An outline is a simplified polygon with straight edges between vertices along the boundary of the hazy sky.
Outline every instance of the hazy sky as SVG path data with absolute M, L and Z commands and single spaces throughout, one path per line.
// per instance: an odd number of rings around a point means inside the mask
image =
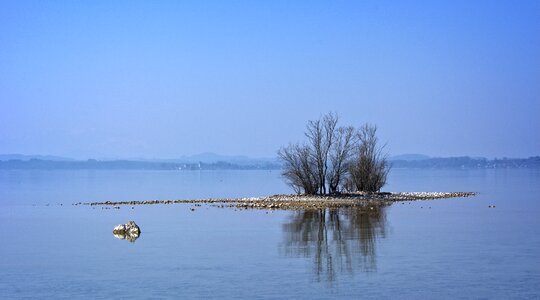
M 360 125 L 365 122 L 375 123 L 391 154 L 418 153 L 441 156 L 523 157 L 540 154 L 540 1 L 286 1 L 0 1 L 0 153 L 47 154 L 81 158 L 125 157 L 170 158 L 207 151 L 254 156 L 274 156 L 280 146 L 303 138 L 306 121 L 329 111 L 340 113 L 343 124 Z

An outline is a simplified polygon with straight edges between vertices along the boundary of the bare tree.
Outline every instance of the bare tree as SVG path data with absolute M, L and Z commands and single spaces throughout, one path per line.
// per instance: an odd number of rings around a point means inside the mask
M 338 119 L 337 115 L 333 113 L 328 113 L 318 120 L 308 122 L 307 129 L 305 134 L 308 139 L 308 143 L 311 148 L 311 155 L 316 164 L 317 173 L 319 182 L 319 194 L 326 194 L 326 180 L 328 168 L 328 159 L 331 148 L 334 142 L 334 136 L 335 136 Z
M 318 176 L 315 171 L 315 165 L 310 154 L 310 150 L 306 145 L 294 144 L 290 144 L 289 146 L 281 148 L 278 152 L 278 155 L 284 164 L 282 174 L 287 180 L 289 185 L 298 193 L 304 192 L 306 194 L 316 194 L 319 189 L 319 185 Z
M 378 146 L 378 139 L 376 135 L 377 127 L 373 125 L 366 124 L 361 127 L 357 133 L 358 143 L 355 156 L 349 167 L 349 181 L 347 185 L 348 189 L 367 192 L 378 192 L 386 183 L 387 175 L 389 171 L 389 165 L 386 154 L 383 153 L 384 146 Z
M 338 193 L 342 189 L 349 191 L 359 191 L 376 192 L 385 185 L 389 167 L 386 156 L 382 152 L 383 147 L 379 147 L 376 132 L 376 127 L 368 124 L 362 126 L 358 131 L 353 127 L 337 127 L 339 117 L 333 113 L 329 113 L 317 120 L 308 122 L 305 133 L 307 144 L 292 144 L 279 150 L 278 155 L 284 165 L 282 174 L 297 193 L 316 194 Z
M 351 126 L 346 127 L 340 127 L 336 130 L 334 142 L 332 145 L 330 153 L 330 163 L 329 170 L 327 174 L 327 177 L 329 189 L 329 193 L 336 193 L 342 182 L 348 170 L 348 165 L 355 143 L 355 129 Z

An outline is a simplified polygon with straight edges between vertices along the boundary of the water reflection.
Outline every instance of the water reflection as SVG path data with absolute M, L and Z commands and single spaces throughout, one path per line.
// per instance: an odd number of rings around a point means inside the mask
M 140 233 L 134 233 L 124 232 L 120 233 L 116 232 L 113 232 L 114 237 L 121 240 L 126 240 L 132 243 L 133 243 L 140 237 Z
M 352 274 L 356 271 L 367 272 L 372 272 L 377 270 L 376 257 L 376 251 L 377 239 L 386 236 L 386 218 L 385 211 L 387 204 L 379 206 L 331 209 L 300 211 L 292 214 L 289 222 L 283 225 L 285 240 L 282 250 L 286 256 L 300 256 L 313 259 L 313 269 L 317 280 L 334 281 L 339 273 L 347 273 Z

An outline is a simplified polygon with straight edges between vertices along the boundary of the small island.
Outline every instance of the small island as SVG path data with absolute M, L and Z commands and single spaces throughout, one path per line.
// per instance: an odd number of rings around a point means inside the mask
M 119 209 L 121 205 L 142 205 L 187 203 L 194 204 L 208 204 L 248 209 L 276 209 L 299 210 L 350 207 L 373 209 L 400 201 L 428 200 L 459 197 L 467 197 L 477 195 L 473 192 L 381 192 L 381 188 L 386 184 L 391 165 L 387 154 L 383 152 L 384 146 L 379 145 L 376 126 L 367 123 L 358 128 L 351 126 L 339 126 L 339 115 L 330 112 L 315 120 L 308 121 L 304 134 L 308 141 L 301 143 L 292 143 L 279 149 L 277 153 L 282 166 L 282 175 L 288 185 L 292 187 L 296 194 L 280 194 L 263 197 L 179 200 L 162 200 L 76 203 L 93 206 L 104 205 Z
M 74 205 L 87 205 L 92 206 L 103 205 L 118 208 L 122 205 L 130 205 L 128 206 L 141 205 L 174 204 L 209 204 L 227 207 L 261 209 L 273 209 L 296 210 L 318 209 L 348 207 L 353 207 L 366 208 L 384 206 L 397 202 L 440 199 L 460 197 L 469 197 L 477 194 L 473 192 L 382 192 L 380 193 L 358 193 L 327 195 L 311 195 L 281 194 L 263 197 L 211 199 L 175 200 L 158 200 L 136 201 L 112 201 L 98 202 L 78 203 Z

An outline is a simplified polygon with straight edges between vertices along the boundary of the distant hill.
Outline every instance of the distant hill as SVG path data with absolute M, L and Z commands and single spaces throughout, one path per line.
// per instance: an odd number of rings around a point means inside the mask
M 393 168 L 407 168 L 430 169 L 450 169 L 454 168 L 469 169 L 509 168 L 540 168 L 540 157 L 538 156 L 526 158 L 506 158 L 489 160 L 485 158 L 473 158 L 465 156 L 463 157 L 431 158 L 420 160 L 391 160 L 391 164 Z
M 392 156 L 388 159 L 392 161 L 397 160 L 410 161 L 414 161 L 425 160 L 430 158 L 431 157 L 426 155 L 420 154 L 402 154 L 400 155 Z
M 23 161 L 27 161 L 33 159 L 45 160 L 54 161 L 73 161 L 73 159 L 69 158 L 62 157 L 49 155 L 33 155 L 13 154 L 0 154 L 0 161 L 19 160 Z
M 203 163 L 205 162 L 189 163 L 160 162 L 121 160 L 100 161 L 93 159 L 85 161 L 56 161 L 48 160 L 33 159 L 29 160 L 18 160 L 0 161 L 0 169 L 11 170 L 17 169 L 20 170 L 54 170 L 58 169 L 65 170 L 258 170 L 256 169 L 265 170 L 279 169 L 282 167 L 278 164 L 272 163 L 263 163 L 247 165 L 236 164 L 229 162 L 225 162 Z
M 189 156 L 182 156 L 173 160 L 176 162 L 186 162 L 190 163 L 199 162 L 207 163 L 228 162 L 243 165 L 247 165 L 255 163 L 266 163 L 270 162 L 275 163 L 277 158 L 253 158 L 246 156 L 236 156 L 222 155 L 210 152 L 206 152 L 198 154 Z
M 109 158 L 97 159 L 100 161 L 123 161 L 146 162 L 157 162 L 161 163 L 165 162 L 174 163 L 212 163 L 225 162 L 243 165 L 247 165 L 271 163 L 278 163 L 276 158 L 254 158 L 246 156 L 236 155 L 237 156 L 229 155 L 222 155 L 210 152 L 203 153 L 192 155 L 183 155 L 176 158 L 163 159 L 157 158 L 153 159 L 143 158 L 131 158 L 127 159 L 121 158 Z M 54 161 L 84 161 L 64 157 L 49 155 L 34 155 L 12 154 L 0 154 L 0 161 L 18 160 L 23 161 L 35 160 Z
M 0 169 L 37 169 L 41 170 L 54 169 L 91 169 L 118 170 L 254 170 L 258 169 L 265 170 L 281 169 L 281 164 L 276 158 L 252 158 L 245 156 L 229 156 L 212 153 L 202 153 L 196 155 L 184 156 L 174 159 L 142 159 L 120 160 L 77 160 L 61 157 L 45 155 L 32 155 L 10 154 L 0 155 Z M 485 158 L 467 157 L 469 156 L 440 158 L 417 154 L 405 154 L 391 157 L 390 162 L 393 168 L 428 169 L 457 169 L 518 168 L 540 168 L 540 156 L 526 158 L 507 158 L 490 160 Z
M 189 164 L 194 163 L 205 163 L 210 164 L 214 163 L 223 162 L 231 163 L 244 166 L 258 164 L 275 164 L 279 163 L 276 158 L 254 158 L 246 156 L 240 156 L 222 155 L 210 152 L 203 153 L 192 155 L 183 155 L 178 157 L 178 158 L 160 159 L 134 158 L 129 160 L 135 161 L 154 162 L 181 163 L 185 163 Z
M 281 168 L 280 163 L 274 158 L 252 158 L 245 156 L 227 156 L 208 152 L 189 156 L 183 156 L 173 159 L 146 159 L 142 158 L 138 159 L 112 159 L 98 160 L 94 159 L 82 160 L 76 160 L 62 157 L 46 155 L 0 154 L 0 169 L 37 169 L 41 170 L 58 169 L 87 169 L 92 170 L 96 169 L 111 170 L 228 170 L 261 169 L 268 170 Z

